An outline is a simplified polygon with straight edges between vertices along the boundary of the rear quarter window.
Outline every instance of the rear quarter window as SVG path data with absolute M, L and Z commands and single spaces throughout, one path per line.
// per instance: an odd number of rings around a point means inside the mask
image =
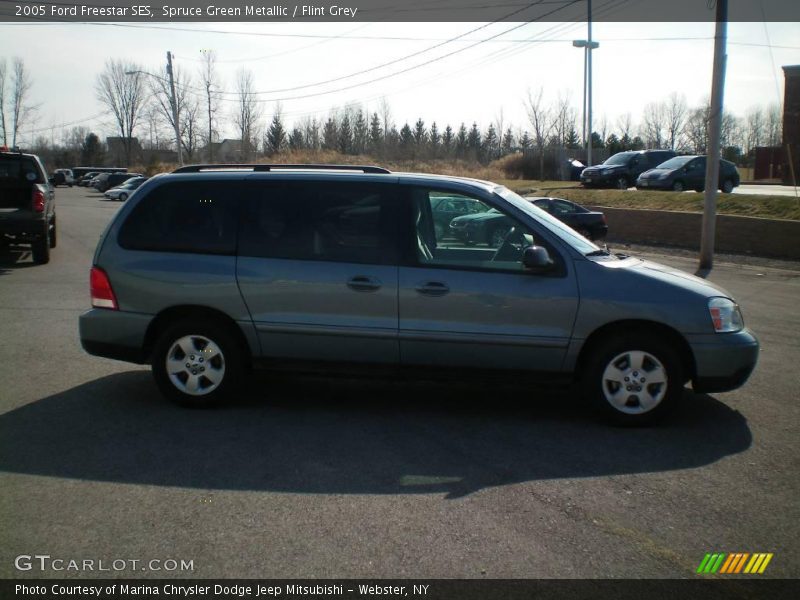
M 132 250 L 232 255 L 236 252 L 237 200 L 240 182 L 177 182 L 163 184 L 152 190 L 138 202 L 121 227 L 118 240 L 121 247 Z
M 44 183 L 44 177 L 35 160 L 29 157 L 11 156 L 2 156 L 0 159 L 0 182 L 9 183 L 20 183 L 24 182 L 33 183 Z

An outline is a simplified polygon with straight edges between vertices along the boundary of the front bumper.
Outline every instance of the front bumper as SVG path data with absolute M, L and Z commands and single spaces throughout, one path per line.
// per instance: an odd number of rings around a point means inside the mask
M 724 392 L 739 388 L 745 383 L 755 368 L 759 352 L 759 342 L 749 329 L 734 333 L 687 336 L 687 340 L 692 349 L 695 360 L 695 373 L 692 381 L 694 390 L 701 393 Z
M 580 180 L 583 185 L 587 187 L 602 187 L 613 186 L 622 173 L 613 173 L 609 173 L 587 174 L 588 175 L 581 174 Z
M 639 179 L 636 182 L 636 189 L 671 189 L 673 181 L 669 179 L 649 179 L 645 180 Z

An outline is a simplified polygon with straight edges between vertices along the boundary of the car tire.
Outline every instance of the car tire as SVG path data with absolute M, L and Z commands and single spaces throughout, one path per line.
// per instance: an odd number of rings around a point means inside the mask
M 124 202 L 126 201 L 128 197 L 126 193 L 121 193 L 118 198 L 119 201 Z
M 673 183 L 672 187 L 672 191 L 677 192 L 682 192 L 686 189 L 682 181 L 678 180 Z
M 157 386 L 164 396 L 179 405 L 191 408 L 204 408 L 214 406 L 233 395 L 241 384 L 246 372 L 244 352 L 228 326 L 201 318 L 179 321 L 166 328 L 155 343 L 152 359 L 152 370 Z
M 728 179 L 725 179 L 722 184 L 721 188 L 720 188 L 723 193 L 732 193 L 735 187 L 732 180 Z
M 669 413 L 680 401 L 686 379 L 682 362 L 678 353 L 672 345 L 654 335 L 629 333 L 618 337 L 609 337 L 595 348 L 589 357 L 582 383 L 583 396 L 593 408 L 611 422 L 626 426 L 637 426 L 655 423 Z
M 32 245 L 32 259 L 35 264 L 47 264 L 50 259 L 50 247 L 51 249 L 50 240 L 50 228 L 46 225 L 43 227 L 44 231 L 42 238 L 33 242 Z
M 630 187 L 630 183 L 626 176 L 619 176 L 615 181 L 615 185 L 616 189 L 622 190 L 626 190 Z
M 57 223 L 55 215 L 51 222 L 51 229 L 49 239 L 49 248 L 54 249 L 57 244 Z

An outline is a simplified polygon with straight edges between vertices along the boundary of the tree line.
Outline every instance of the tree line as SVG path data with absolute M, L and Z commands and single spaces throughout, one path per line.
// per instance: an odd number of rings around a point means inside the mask
M 554 99 L 546 100 L 543 88 L 528 91 L 523 103 L 528 122 L 514 125 L 505 120 L 502 108 L 482 128 L 477 121 L 456 123 L 427 122 L 422 116 L 413 122 L 395 123 L 390 105 L 384 98 L 371 113 L 358 103 L 331 110 L 326 118 L 313 115 L 287 120 L 281 103 L 274 105 L 268 119 L 258 95 L 254 73 L 246 68 L 237 71 L 231 91 L 224 89 L 214 51 L 204 51 L 196 72 L 174 67 L 178 128 L 182 153 L 188 162 L 220 160 L 213 155 L 222 130 L 232 131 L 241 144 L 237 158 L 244 161 L 277 155 L 285 151 L 328 150 L 347 155 L 366 154 L 383 160 L 458 159 L 486 163 L 511 153 L 529 150 L 542 157 L 546 147 L 559 147 L 578 151 L 585 145 L 578 112 L 568 94 L 560 94 Z M 124 147 L 128 164 L 132 161 L 133 138 L 139 137 L 145 149 L 175 150 L 172 99 L 168 78 L 130 61 L 110 59 L 95 80 L 95 91 Z M 668 148 L 680 152 L 705 153 L 710 113 L 709 102 L 690 107 L 684 96 L 674 92 L 662 101 L 645 104 L 638 121 L 628 112 L 611 123 L 603 114 L 595 121 L 591 135 L 593 148 L 614 152 L 651 148 Z M 756 146 L 781 144 L 781 115 L 778 105 L 752 107 L 742 118 L 726 112 L 722 120 L 722 143 L 725 157 L 744 165 L 751 161 Z M 28 101 L 31 79 L 21 59 L 13 59 L 10 94 L 6 94 L 5 60 L 0 60 L 0 124 L 4 140 L 15 144 L 21 127 L 35 110 Z M 68 155 L 87 165 L 102 158 L 103 146 L 97 135 L 79 126 L 63 132 L 60 144 L 41 135 L 33 145 L 66 160 Z M 6 134 L 7 113 L 10 135 Z

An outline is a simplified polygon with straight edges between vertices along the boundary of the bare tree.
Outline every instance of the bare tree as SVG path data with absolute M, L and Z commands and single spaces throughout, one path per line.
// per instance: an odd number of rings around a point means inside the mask
M 782 144 L 782 118 L 780 106 L 777 104 L 770 104 L 767 109 L 766 142 L 769 146 L 778 146 Z
M 5 57 L 0 58 L 0 131 L 2 134 L 2 145 L 7 145 L 7 130 L 5 110 L 6 102 L 6 77 L 7 65 Z
M 525 106 L 534 135 L 534 142 L 539 154 L 539 167 L 540 180 L 544 180 L 544 149 L 553 126 L 553 120 L 551 110 L 544 105 L 543 98 L 543 87 L 534 95 L 529 88 Z
M 559 94 L 556 103 L 553 124 L 554 137 L 557 138 L 559 144 L 566 147 L 566 141 L 572 130 L 574 129 L 577 116 L 576 110 L 572 105 L 569 93 Z
M 254 77 L 252 71 L 245 69 L 241 69 L 237 72 L 236 87 L 237 99 L 233 119 L 240 136 L 242 148 L 242 160 L 248 160 L 251 153 L 257 146 L 258 133 L 258 123 L 261 117 L 261 108 L 256 98 L 254 86 Z
M 104 70 L 98 77 L 96 83 L 96 92 L 98 100 L 105 105 L 114 118 L 122 140 L 127 162 L 130 163 L 131 157 L 133 133 L 139 121 L 145 102 L 144 74 L 139 65 L 111 59 L 106 62 Z
M 385 97 L 382 96 L 379 109 L 381 117 L 383 127 L 384 139 L 385 143 L 392 127 L 392 120 L 391 109 L 389 104 Z
M 30 105 L 28 97 L 32 82 L 29 75 L 22 58 L 16 57 L 13 60 L 11 79 L 11 90 L 12 146 L 16 146 L 18 134 L 26 119 L 35 108 L 34 106 Z
M 618 117 L 617 122 L 617 127 L 620 133 L 620 140 L 625 150 L 629 149 L 629 146 L 632 140 L 633 127 L 632 116 L 630 112 L 626 112 Z
M 665 124 L 666 124 L 667 140 L 670 149 L 675 150 L 679 149 L 683 144 L 681 138 L 688 114 L 688 106 L 684 95 L 673 92 L 668 98 L 663 107 Z
M 651 102 L 645 106 L 643 113 L 643 132 L 645 135 L 647 146 L 651 148 L 662 148 L 664 141 L 664 133 L 666 126 L 666 113 L 664 104 Z
M 764 137 L 767 123 L 763 107 L 757 106 L 753 106 L 746 112 L 744 123 L 744 151 L 747 156 L 757 147 L 761 145 Z
M 216 53 L 212 50 L 202 50 L 203 58 L 200 70 L 200 75 L 204 91 L 205 108 L 207 123 L 207 130 L 206 141 L 208 152 L 208 158 L 209 162 L 213 162 L 213 149 L 212 145 L 215 135 L 215 116 L 218 109 L 220 84 L 216 69 Z
M 684 128 L 684 132 L 687 138 L 687 140 L 693 151 L 699 154 L 703 154 L 706 152 L 708 137 L 708 126 L 710 114 L 710 106 L 707 104 L 691 110 Z

